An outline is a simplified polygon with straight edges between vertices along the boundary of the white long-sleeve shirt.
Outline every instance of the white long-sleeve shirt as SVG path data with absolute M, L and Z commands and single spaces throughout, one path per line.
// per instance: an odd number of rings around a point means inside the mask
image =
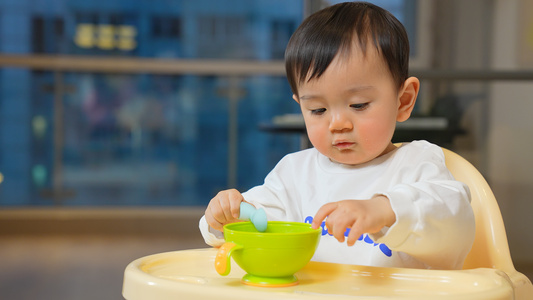
M 393 151 L 362 165 L 350 166 L 333 162 L 313 148 L 290 154 L 284 157 L 266 177 L 264 184 L 253 188 L 243 194 L 244 199 L 258 207 L 264 207 L 269 220 L 291 221 L 311 223 L 318 209 L 325 203 L 349 199 L 358 200 L 369 199 L 378 194 L 388 197 L 397 220 L 390 228 L 386 227 L 376 234 L 363 234 L 352 248 L 345 243 L 341 243 L 328 233 L 323 221 L 321 240 L 313 258 L 314 261 L 377 266 L 446 269 L 460 269 L 473 243 L 475 228 L 468 187 L 463 183 L 455 180 L 445 165 L 444 155 L 441 148 L 424 141 L 415 141 L 404 145 Z M 214 247 L 224 242 L 221 233 L 209 228 L 204 216 L 200 221 L 200 229 L 206 242 Z

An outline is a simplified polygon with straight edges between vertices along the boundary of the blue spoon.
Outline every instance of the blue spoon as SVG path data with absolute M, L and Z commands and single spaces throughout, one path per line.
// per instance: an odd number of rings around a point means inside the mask
M 240 212 L 239 219 L 242 220 L 251 221 L 254 226 L 258 231 L 262 232 L 266 231 L 267 227 L 267 218 L 266 213 L 263 208 L 256 209 L 253 205 L 245 202 L 241 202 L 240 207 Z

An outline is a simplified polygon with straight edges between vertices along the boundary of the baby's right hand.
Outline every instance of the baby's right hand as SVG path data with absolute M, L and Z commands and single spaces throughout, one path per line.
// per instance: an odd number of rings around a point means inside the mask
M 220 191 L 210 202 L 205 212 L 205 218 L 210 227 L 216 230 L 222 231 L 224 225 L 235 222 L 237 221 L 240 213 L 240 204 L 244 199 L 241 193 L 234 189 Z

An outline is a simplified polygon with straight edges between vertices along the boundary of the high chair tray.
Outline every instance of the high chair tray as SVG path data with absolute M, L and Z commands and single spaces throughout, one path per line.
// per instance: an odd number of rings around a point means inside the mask
M 210 248 L 162 253 L 139 258 L 128 265 L 124 273 L 123 295 L 127 300 L 206 299 L 269 299 L 329 299 L 333 297 L 337 299 L 455 299 L 513 299 L 513 287 L 505 273 L 495 269 L 479 269 L 452 271 L 373 267 L 312 262 L 295 274 L 300 283 L 292 287 L 275 288 L 247 286 L 240 282 L 245 273 L 232 259 L 231 273 L 224 277 L 219 275 L 214 268 L 214 262 L 217 249 Z

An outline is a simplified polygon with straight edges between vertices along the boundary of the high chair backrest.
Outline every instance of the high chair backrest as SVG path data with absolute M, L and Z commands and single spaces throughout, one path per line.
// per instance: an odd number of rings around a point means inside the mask
M 515 271 L 510 254 L 507 238 L 503 221 L 500 210 L 494 195 L 489 185 L 480 172 L 469 162 L 459 155 L 449 150 L 442 148 L 445 155 L 446 165 L 456 180 L 463 182 L 469 186 L 471 194 L 471 204 L 474 212 L 476 227 L 474 244 L 465 261 L 463 269 L 484 268 L 496 268 L 508 272 Z

